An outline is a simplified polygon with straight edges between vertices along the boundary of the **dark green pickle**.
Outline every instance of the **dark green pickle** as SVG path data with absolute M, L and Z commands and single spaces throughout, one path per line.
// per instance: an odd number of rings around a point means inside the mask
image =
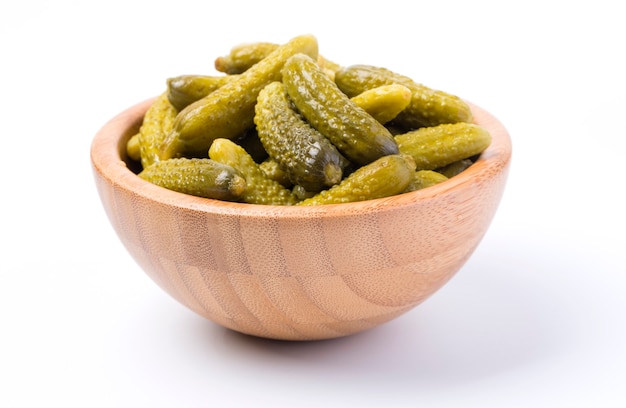
M 265 149 L 272 158 L 285 170 L 293 184 L 300 185 L 306 190 L 312 192 L 320 191 L 341 181 L 343 174 L 343 169 L 348 166 L 348 162 L 328 139 L 311 126 L 295 111 L 295 107 L 287 94 L 285 87 L 282 82 L 273 82 L 264 88 L 259 95 L 255 111 L 255 122 L 257 131 Z
M 335 84 L 313 59 L 301 54 L 289 58 L 283 67 L 283 82 L 289 96 L 299 111 L 310 124 L 331 141 L 346 158 L 357 165 L 365 165 L 383 156 L 398 153 L 398 148 L 391 133 L 379 122 L 351 100 Z

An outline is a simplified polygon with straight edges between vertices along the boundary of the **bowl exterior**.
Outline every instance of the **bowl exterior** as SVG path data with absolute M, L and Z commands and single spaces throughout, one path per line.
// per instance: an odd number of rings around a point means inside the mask
M 445 284 L 465 263 L 484 235 L 495 213 L 505 186 L 511 155 L 510 139 L 502 125 L 488 113 L 474 106 L 476 121 L 490 130 L 494 140 L 490 147 L 466 173 L 427 189 L 398 196 L 359 203 L 321 206 L 313 208 L 262 206 L 221 202 L 188 196 L 164 189 L 141 180 L 126 166 L 125 142 L 136 132 L 150 100 L 122 113 L 105 125 L 94 139 L 91 155 L 97 189 L 108 218 L 125 247 L 141 267 L 161 288 L 190 309 L 216 323 L 239 332 L 262 337 L 289 340 L 327 339 L 353 334 L 382 324 L 417 306 Z

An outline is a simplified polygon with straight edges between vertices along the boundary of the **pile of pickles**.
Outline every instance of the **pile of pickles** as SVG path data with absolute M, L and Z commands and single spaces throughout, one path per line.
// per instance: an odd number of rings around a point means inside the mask
M 138 133 L 127 142 L 128 158 L 141 163 L 139 177 L 168 189 L 205 198 L 264 205 L 316 205 L 355 202 L 391 196 L 421 189 L 440 183 L 464 171 L 492 142 L 487 130 L 473 123 L 470 107 L 459 97 L 421 85 L 410 78 L 381 67 L 368 65 L 342 66 L 319 55 L 317 39 L 311 35 L 300 35 L 283 44 L 260 42 L 234 46 L 227 55 L 216 58 L 215 65 L 218 75 L 185 75 L 167 79 L 167 89 L 157 97 L 147 111 Z

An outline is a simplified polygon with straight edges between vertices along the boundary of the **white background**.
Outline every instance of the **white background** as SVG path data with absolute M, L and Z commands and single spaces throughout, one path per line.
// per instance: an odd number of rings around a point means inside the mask
M 619 1 L 375 1 L 345 2 L 243 1 L 96 2 L 27 0 L 0 4 L 0 208 L 1 223 L 0 324 L 0 407 L 252 407 L 275 406 L 314 407 L 558 407 L 626 407 L 626 280 L 624 193 L 626 139 L 626 79 L 624 14 Z M 509 130 L 515 147 L 508 187 L 492 226 L 472 258 L 449 284 L 413 311 L 377 329 L 343 339 L 310 343 L 285 343 L 247 337 L 222 329 L 187 310 L 159 289 L 130 258 L 109 225 L 95 190 L 89 160 L 90 139 L 107 120 L 127 107 L 163 91 L 166 78 L 182 74 L 213 73 L 213 60 L 241 42 L 262 41 L 284 42 L 304 32 L 316 35 L 323 55 L 344 65 L 359 63 L 385 66 L 428 85 L 463 97 L 493 112 Z

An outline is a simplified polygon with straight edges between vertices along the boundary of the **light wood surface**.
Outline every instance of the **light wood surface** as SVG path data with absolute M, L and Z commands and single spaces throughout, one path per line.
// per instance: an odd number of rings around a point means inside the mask
M 126 248 L 143 270 L 165 291 L 193 311 L 220 325 L 246 334 L 283 340 L 307 340 L 333 338 L 353 334 L 382 324 L 414 308 L 443 286 L 466 262 L 484 235 L 496 211 L 505 187 L 511 156 L 511 143 L 508 133 L 499 121 L 483 109 L 472 104 L 476 122 L 489 130 L 493 139 L 492 144 L 467 171 L 441 184 L 408 194 L 358 203 L 307 207 L 278 207 L 222 202 L 176 193 L 141 180 L 125 164 L 125 142 L 136 132 L 151 101 L 147 100 L 117 115 L 102 128 L 93 140 L 91 152 L 95 181 L 105 211 L 113 227 Z

